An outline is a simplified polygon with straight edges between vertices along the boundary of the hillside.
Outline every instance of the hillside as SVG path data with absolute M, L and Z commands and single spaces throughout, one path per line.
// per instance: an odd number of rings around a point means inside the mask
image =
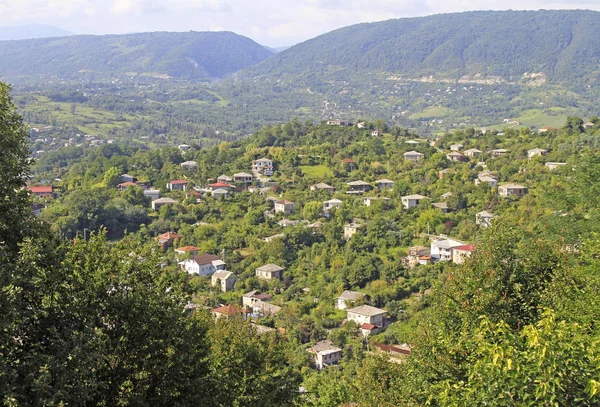
M 188 32 L 184 33 L 164 32 L 134 34 L 95 36 L 86 35 L 65 37 L 0 42 L 0 73 L 3 78 L 11 82 L 57 78 L 61 79 L 74 80 L 85 78 L 97 80 L 120 75 L 141 75 L 196 80 L 219 78 L 256 64 L 274 54 L 248 38 L 229 32 Z
M 287 75 L 311 79 L 316 73 L 325 74 L 345 72 L 352 74 L 362 71 L 386 72 L 413 77 L 432 76 L 437 79 L 458 79 L 466 75 L 484 77 L 497 76 L 506 81 L 519 82 L 525 73 L 542 73 L 550 83 L 597 83 L 600 78 L 600 12 L 579 11 L 484 11 L 437 15 L 419 18 L 406 18 L 349 26 L 314 38 L 284 51 L 249 71 L 249 75 Z

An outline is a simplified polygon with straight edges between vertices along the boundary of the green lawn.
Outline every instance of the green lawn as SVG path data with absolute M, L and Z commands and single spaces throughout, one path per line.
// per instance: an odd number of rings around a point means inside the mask
M 301 166 L 302 173 L 306 176 L 312 178 L 320 179 L 324 178 L 333 174 L 329 167 L 325 165 L 318 165 L 314 166 Z
M 445 117 L 452 113 L 452 109 L 446 107 L 442 107 L 430 106 L 421 112 L 413 114 L 408 117 L 411 119 L 438 118 Z
M 543 110 L 537 109 L 524 110 L 519 116 L 514 119 L 521 123 L 517 126 L 513 125 L 501 124 L 485 127 L 494 130 L 500 130 L 505 128 L 514 127 L 520 128 L 521 127 L 528 127 L 533 126 L 537 128 L 542 128 L 548 126 L 555 128 L 559 128 L 563 126 L 568 116 L 564 113 L 565 109 L 557 107 Z M 548 110 L 553 113 L 549 115 Z

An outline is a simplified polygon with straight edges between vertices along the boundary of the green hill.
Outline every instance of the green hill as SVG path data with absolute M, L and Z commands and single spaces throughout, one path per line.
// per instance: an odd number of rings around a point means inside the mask
M 0 42 L 0 74 L 3 78 L 12 82 L 55 78 L 69 80 L 87 78 L 98 80 L 125 74 L 132 75 L 144 75 L 192 80 L 201 80 L 219 78 L 256 64 L 274 54 L 250 39 L 230 32 L 188 32 L 184 33 L 164 32 L 134 34 L 95 36 L 88 35 Z
M 344 73 L 352 75 L 362 71 L 394 73 L 411 77 L 432 76 L 437 79 L 458 79 L 466 75 L 482 77 L 497 76 L 506 81 L 520 82 L 525 73 L 543 74 L 542 78 L 551 83 L 564 83 L 586 85 L 590 82 L 598 83 L 600 78 L 600 12 L 577 10 L 573 11 L 482 11 L 389 20 L 382 22 L 353 25 L 322 35 L 290 48 L 249 70 L 248 75 L 283 76 L 289 75 L 306 79 L 308 84 L 318 74 L 330 75 Z

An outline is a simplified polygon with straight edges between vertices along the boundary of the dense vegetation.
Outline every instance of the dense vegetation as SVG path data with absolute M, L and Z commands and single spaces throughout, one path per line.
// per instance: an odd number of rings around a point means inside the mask
M 415 18 L 408 18 L 350 26 L 325 34 L 283 51 L 248 72 L 268 77 L 279 76 L 287 77 L 292 76 L 309 84 L 315 84 L 341 71 L 386 72 L 411 78 L 431 75 L 435 78 L 457 80 L 466 75 L 483 80 L 489 77 L 500 77 L 505 81 L 520 82 L 524 73 L 542 73 L 553 83 L 577 84 L 582 87 L 591 84 L 598 87 L 600 36 L 600 13 L 592 11 L 493 11 L 446 14 Z
M 92 36 L 87 35 L 0 42 L 0 72 L 3 78 L 12 82 L 39 80 L 88 80 L 113 79 L 119 76 L 138 75 L 200 81 L 223 77 L 255 64 L 271 56 L 273 52 L 245 37 L 229 32 L 190 32 L 184 33 L 164 32 L 118 35 Z

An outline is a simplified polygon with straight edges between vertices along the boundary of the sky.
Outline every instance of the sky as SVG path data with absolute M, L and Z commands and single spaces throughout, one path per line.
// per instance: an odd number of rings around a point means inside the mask
M 499 10 L 580 9 L 600 10 L 600 0 L 0 0 L 0 25 L 48 24 L 79 34 L 115 34 L 154 31 L 230 31 L 247 36 L 263 45 L 277 47 L 292 45 L 344 26 L 365 22 L 373 22 L 396 18 L 475 10 Z

